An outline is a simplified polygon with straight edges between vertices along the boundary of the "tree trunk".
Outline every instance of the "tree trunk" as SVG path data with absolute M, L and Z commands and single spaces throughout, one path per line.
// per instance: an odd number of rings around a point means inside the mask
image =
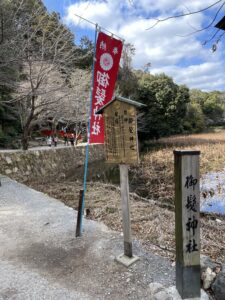
M 32 95 L 31 100 L 31 110 L 29 114 L 23 127 L 23 132 L 21 141 L 22 145 L 22 149 L 24 150 L 28 150 L 29 142 L 29 135 L 32 129 L 31 123 L 34 117 L 35 105 L 36 96 Z
M 24 150 L 28 150 L 29 142 L 28 143 L 29 139 L 29 136 L 28 131 L 24 129 L 21 141 L 22 145 L 22 149 Z

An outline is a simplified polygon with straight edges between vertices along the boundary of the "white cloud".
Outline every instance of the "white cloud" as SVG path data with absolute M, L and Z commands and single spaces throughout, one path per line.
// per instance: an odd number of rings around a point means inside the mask
M 201 42 L 208 37 L 201 36 L 202 40 L 198 39 L 198 35 L 193 35 L 182 37 L 193 31 L 193 27 L 199 29 L 203 23 L 207 22 L 207 17 L 202 13 L 197 14 L 183 18 L 170 19 L 165 22 L 160 23 L 152 29 L 145 30 L 156 22 L 151 17 L 164 18 L 181 12 L 194 11 L 212 4 L 213 0 L 188 0 L 182 1 L 183 5 L 179 0 L 163 0 L 159 1 L 151 0 L 139 0 L 128 1 L 112 0 L 104 1 L 96 0 L 94 1 L 81 1 L 69 6 L 65 20 L 68 24 L 80 25 L 80 27 L 91 26 L 86 22 L 80 22 L 75 14 L 80 15 L 112 31 L 134 45 L 136 49 L 136 54 L 133 60 L 133 66 L 136 68 L 142 68 L 146 63 L 151 62 L 152 67 L 151 72 L 156 73 L 164 72 L 174 78 L 175 82 L 187 84 L 191 88 L 197 88 L 206 90 L 219 89 L 223 89 L 225 82 L 224 76 L 225 66 L 222 53 L 224 47 L 220 47 L 216 53 L 212 54 L 209 49 L 203 47 Z
M 112 0 L 108 2 L 96 1 L 85 1 L 79 2 L 69 6 L 67 10 L 67 14 L 64 20 L 69 24 L 74 24 L 78 25 L 82 27 L 89 27 L 94 28 L 89 23 L 81 20 L 74 14 L 79 15 L 95 23 L 97 23 L 104 27 L 116 28 L 123 25 L 123 14 L 120 9 L 121 7 L 120 1 L 116 0 L 114 1 Z
M 142 0 L 136 1 L 134 0 L 133 3 L 138 7 L 148 12 L 160 11 L 162 14 L 167 13 L 172 14 L 180 12 L 196 11 L 206 7 L 212 4 L 214 2 L 211 0 L 203 0 L 205 1 L 199 0 L 182 0 L 184 1 L 176 0 L 162 0 L 158 1 L 152 0 Z
M 225 86 L 225 77 L 223 76 L 224 72 L 224 66 L 222 66 L 220 62 L 206 62 L 201 64 L 195 65 L 191 65 L 185 68 L 178 66 L 167 66 L 160 68 L 153 68 L 151 73 L 155 74 L 163 72 L 174 78 L 175 81 L 179 84 L 185 84 L 190 87 L 195 88 L 199 88 L 200 85 L 202 90 L 216 90 L 221 86 Z
M 162 66 L 166 64 L 175 64 L 185 57 L 185 59 L 194 57 L 195 55 L 199 55 L 202 51 L 202 56 L 204 51 L 199 42 L 193 37 L 183 38 L 176 36 L 176 34 L 184 34 L 186 25 L 180 20 L 170 20 L 167 24 L 165 23 L 161 26 L 157 27 L 153 30 L 144 31 L 144 28 L 147 28 L 149 21 L 140 20 L 138 21 L 134 21 L 124 26 L 120 29 L 119 34 L 126 38 L 129 42 L 133 43 L 136 47 L 136 56 L 134 59 L 134 66 L 137 67 L 143 64 L 147 61 L 151 61 L 152 65 Z

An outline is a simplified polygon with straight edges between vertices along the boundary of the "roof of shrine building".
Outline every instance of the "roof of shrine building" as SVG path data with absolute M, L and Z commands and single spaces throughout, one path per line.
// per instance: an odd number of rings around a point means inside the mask
M 220 30 L 225 30 L 225 16 L 214 26 L 217 28 L 222 29 Z
M 116 96 L 113 97 L 111 101 L 110 101 L 99 109 L 95 114 L 102 114 L 104 109 L 110 105 L 112 103 L 117 100 L 121 102 L 127 103 L 138 108 L 140 108 L 146 106 L 145 104 L 129 99 L 121 96 L 116 95 Z

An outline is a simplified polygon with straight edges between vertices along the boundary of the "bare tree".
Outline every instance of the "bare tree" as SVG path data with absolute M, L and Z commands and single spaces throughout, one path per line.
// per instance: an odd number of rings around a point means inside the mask
M 77 139 L 81 134 L 88 119 L 89 108 L 90 104 L 90 91 L 91 73 L 87 70 L 77 69 L 71 74 L 70 81 L 70 87 L 67 89 L 66 94 L 64 101 L 60 101 L 55 109 L 54 108 L 50 111 L 48 116 L 52 118 L 52 126 L 55 130 L 59 123 L 64 124 L 64 127 L 71 128 L 75 133 L 75 144 L 77 143 Z M 48 117 L 46 115 L 45 119 Z
M 63 101 L 72 93 L 68 86 L 69 76 L 69 69 L 73 62 L 75 50 L 72 33 L 60 22 L 57 14 L 53 14 L 49 15 L 44 11 L 42 6 L 37 6 L 27 15 L 23 13 L 25 2 L 21 0 L 19 7 L 10 17 L 10 25 L 16 31 L 16 35 L 13 35 L 11 39 L 7 39 L 1 38 L 2 45 L 0 53 L 2 58 L 1 65 L 5 67 L 6 71 L 0 74 L 1 80 L 7 81 L 8 71 L 7 69 L 10 64 L 15 64 L 19 70 L 19 76 L 8 82 L 15 92 L 13 99 L 9 100 L 17 103 L 22 129 L 22 146 L 25 151 L 28 147 L 29 136 L 34 126 L 51 114 L 54 115 L 62 106 Z M 7 58 L 7 51 L 11 53 Z
M 28 66 L 24 66 L 24 75 L 26 80 L 20 81 L 19 80 L 14 100 L 17 102 L 19 116 L 20 118 L 22 130 L 22 145 L 25 150 L 28 148 L 28 140 L 33 128 L 37 125 L 40 125 L 51 116 L 55 116 L 56 112 L 61 111 L 62 104 L 66 99 L 70 93 L 69 89 L 66 85 L 65 80 L 59 71 L 54 69 L 54 64 L 45 62 L 45 63 L 39 61 L 35 62 L 31 59 Z
M 118 92 L 122 94 L 123 96 L 127 97 L 131 97 L 135 94 L 137 87 L 137 82 L 132 66 L 132 57 L 134 56 L 135 52 L 135 48 L 133 44 L 127 43 L 123 45 L 123 50 L 121 58 L 121 64 L 119 72 L 118 81 Z
M 68 104 L 71 109 L 70 108 L 70 113 L 64 114 L 68 116 L 68 119 L 72 121 L 74 126 L 75 136 L 75 144 L 77 144 L 77 140 L 81 134 L 84 127 L 87 128 L 87 125 L 88 117 L 90 113 L 90 93 L 91 73 L 87 70 L 76 70 L 76 71 L 72 73 L 71 80 L 71 84 L 73 91 L 72 98 L 71 96 L 71 101 L 68 101 Z

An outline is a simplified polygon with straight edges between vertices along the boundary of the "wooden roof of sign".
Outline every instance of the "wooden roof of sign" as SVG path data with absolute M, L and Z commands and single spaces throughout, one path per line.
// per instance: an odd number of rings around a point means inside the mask
M 114 96 L 113 99 L 99 109 L 96 113 L 97 114 L 102 114 L 105 108 L 107 107 L 116 100 L 120 101 L 121 102 L 127 103 L 138 108 L 140 108 L 146 106 L 145 104 L 129 99 L 121 96 Z

